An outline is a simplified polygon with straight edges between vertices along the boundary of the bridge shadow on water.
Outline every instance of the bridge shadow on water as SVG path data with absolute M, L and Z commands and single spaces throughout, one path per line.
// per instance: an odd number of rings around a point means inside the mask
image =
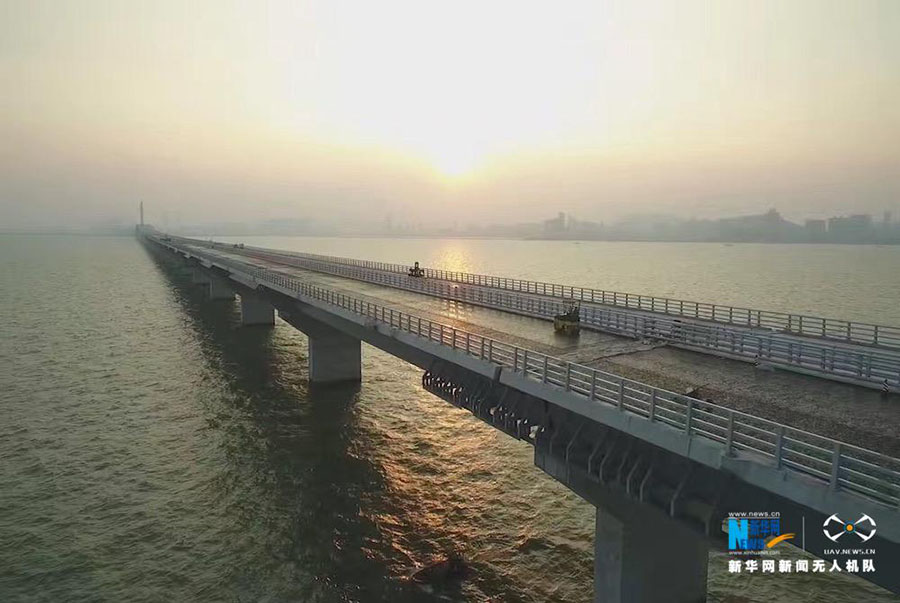
M 465 599 L 457 582 L 447 582 L 434 591 L 402 579 L 391 568 L 397 555 L 382 539 L 375 517 L 395 514 L 381 468 L 366 450 L 375 444 L 358 422 L 359 385 L 310 386 L 307 379 L 305 338 L 292 328 L 242 327 L 236 302 L 207 300 L 200 286 L 192 285 L 190 276 L 167 258 L 155 257 L 188 321 L 205 364 L 202 402 L 199 411 L 209 426 L 204 435 L 211 448 L 205 495 L 221 523 L 222 568 L 220 590 L 229 600 L 310 601 L 426 601 Z

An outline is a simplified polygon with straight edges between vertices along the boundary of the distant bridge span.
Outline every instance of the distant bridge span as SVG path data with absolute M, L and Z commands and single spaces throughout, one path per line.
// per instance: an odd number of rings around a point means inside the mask
M 583 288 L 426 268 L 424 280 L 408 278 L 406 266 L 369 261 L 250 247 L 232 249 L 231 253 L 438 297 L 545 319 L 563 312 L 566 304 L 573 299 L 580 304 L 582 325 L 587 328 L 642 339 L 662 340 L 673 346 L 748 362 L 765 363 L 784 369 L 889 392 L 900 392 L 900 328 L 802 315 L 736 308 L 729 306 Z M 184 239 L 190 246 L 205 245 L 212 249 L 227 249 L 229 245 Z

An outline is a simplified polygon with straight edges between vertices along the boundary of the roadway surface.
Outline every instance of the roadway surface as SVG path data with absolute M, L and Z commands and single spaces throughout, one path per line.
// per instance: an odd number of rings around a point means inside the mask
M 658 342 L 649 343 L 615 335 L 585 330 L 576 339 L 557 335 L 547 321 L 307 270 L 222 249 L 197 246 L 197 251 L 295 276 L 310 284 L 328 288 L 405 312 L 449 324 L 459 328 L 637 380 L 652 385 L 710 401 L 893 456 L 900 456 L 900 436 L 896 428 L 900 419 L 900 394 L 883 395 L 872 389 L 776 369 L 755 367 L 748 363 L 680 349 Z

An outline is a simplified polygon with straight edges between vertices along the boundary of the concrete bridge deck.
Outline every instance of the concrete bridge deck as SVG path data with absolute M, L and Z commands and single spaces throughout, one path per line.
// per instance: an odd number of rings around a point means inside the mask
M 685 300 L 523 279 L 422 267 L 425 278 L 462 284 L 481 286 L 520 293 L 534 294 L 557 299 L 576 300 L 580 302 L 677 317 L 733 327 L 744 326 L 759 330 L 796 335 L 838 343 L 842 342 L 888 350 L 900 350 L 900 327 L 825 317 L 806 314 L 747 308 L 709 302 Z M 408 273 L 407 265 L 291 251 L 246 246 L 247 252 L 269 252 L 286 257 L 402 274 Z
M 851 384 L 838 383 L 819 377 L 763 367 L 759 368 L 745 362 L 712 356 L 659 343 L 645 343 L 634 339 L 601 332 L 583 330 L 578 338 L 558 336 L 546 321 L 492 309 L 308 270 L 285 264 L 275 259 L 248 256 L 242 251 L 196 245 L 196 250 L 298 277 L 309 283 L 342 292 L 486 336 L 505 340 L 518 345 L 673 391 L 690 394 L 699 398 L 895 456 L 900 456 L 900 435 L 896 428 L 900 421 L 900 394 L 885 396 L 875 390 Z
M 900 355 L 894 335 L 900 333 L 898 328 L 811 317 L 640 296 L 473 274 L 424 269 L 425 278 L 410 278 L 406 266 L 251 247 L 228 246 L 218 243 L 182 239 L 181 243 L 228 250 L 255 260 L 259 259 L 367 282 L 549 320 L 555 315 L 565 311 L 568 294 L 579 300 L 582 328 L 623 335 L 634 338 L 663 341 L 671 346 L 823 377 L 900 394 Z M 808 327 L 818 321 L 822 329 L 818 334 L 810 333 Z

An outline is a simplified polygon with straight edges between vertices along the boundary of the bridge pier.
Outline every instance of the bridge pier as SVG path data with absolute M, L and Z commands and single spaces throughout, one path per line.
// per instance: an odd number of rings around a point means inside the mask
M 208 299 L 213 300 L 234 300 L 234 293 L 231 287 L 226 280 L 219 276 L 210 273 L 202 268 L 194 267 L 191 272 L 191 279 L 193 284 L 198 284 L 203 285 L 206 290 Z
M 210 300 L 234 300 L 234 292 L 230 285 L 221 277 L 212 276 L 209 281 L 208 286 L 208 296 Z
M 309 379 L 311 383 L 323 383 L 356 382 L 361 381 L 361 340 L 301 312 L 279 309 L 281 318 L 304 333 L 308 340 Z
M 191 280 L 192 284 L 199 284 L 204 285 L 209 283 L 210 279 L 206 272 L 202 269 L 198 267 L 191 267 Z
M 680 526 L 676 522 L 648 512 L 637 503 L 617 516 L 597 507 L 595 534 L 595 603 L 698 603 L 706 600 L 707 576 L 709 545 L 704 537 Z
M 361 341 L 323 324 L 321 329 L 315 329 L 316 333 L 308 333 L 309 351 L 309 378 L 311 382 L 320 383 L 329 383 L 361 380 Z
M 275 310 L 272 304 L 257 294 L 250 292 L 239 292 L 241 307 L 241 323 L 244 326 L 259 325 L 274 325 Z

